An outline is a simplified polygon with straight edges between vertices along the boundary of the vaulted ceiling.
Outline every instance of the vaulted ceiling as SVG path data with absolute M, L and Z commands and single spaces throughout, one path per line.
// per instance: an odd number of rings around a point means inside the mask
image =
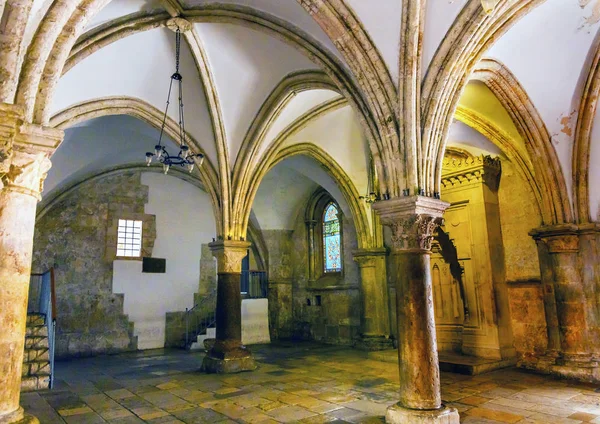
M 216 175 L 235 175 L 232 184 L 235 191 L 236 164 L 253 167 L 258 171 L 263 161 L 278 150 L 305 142 L 316 145 L 341 167 L 358 192 L 366 192 L 369 161 L 369 137 L 359 101 L 348 93 L 369 75 L 356 75 L 351 53 L 343 50 L 343 43 L 318 23 L 298 0 L 113 0 L 89 17 L 57 85 L 47 113 L 51 123 L 66 110 L 101 99 L 141 100 L 143 104 L 158 112 L 164 109 L 169 78 L 174 68 L 174 33 L 164 26 L 169 17 L 181 14 L 192 22 L 192 30 L 186 34 L 181 63 L 185 93 L 186 127 L 206 155 Z M 546 129 L 560 165 L 570 202 L 574 202 L 573 155 L 581 98 L 598 46 L 600 0 L 538 0 L 525 15 L 488 44 L 484 57 L 499 63 L 518 81 Z M 402 13 L 402 0 L 345 0 L 376 49 L 372 54 L 382 60 L 393 86 L 398 87 Z M 456 113 L 472 113 L 509 137 L 526 164 L 534 162 L 535 151 L 527 149 L 526 138 L 491 85 L 474 76 L 464 91 Z M 443 40 L 455 30 L 453 24 L 476 0 L 428 0 L 425 12 L 420 74 L 425 78 Z M 99 125 L 111 125 L 105 136 L 144 140 L 150 150 L 152 142 L 147 136 L 135 135 L 137 126 L 127 119 L 96 121 L 93 126 L 69 129 L 63 149 L 74 147 L 73 135 L 98 130 Z M 34 0 L 21 51 L 21 61 L 39 24 L 54 2 L 50 0 Z M 465 125 L 481 130 L 460 115 L 450 131 L 449 142 L 471 139 Z M 600 162 L 600 123 L 594 127 L 589 155 L 591 163 Z M 595 217 L 600 205 L 600 190 L 590 191 L 591 216 Z M 592 166 L 589 178 L 600 183 L 600 171 Z M 90 153 L 90 163 L 104 164 Z M 61 185 L 57 173 L 51 186 Z M 176 108 L 171 108 L 169 117 L 176 119 Z M 56 171 L 67 181 L 64 171 Z

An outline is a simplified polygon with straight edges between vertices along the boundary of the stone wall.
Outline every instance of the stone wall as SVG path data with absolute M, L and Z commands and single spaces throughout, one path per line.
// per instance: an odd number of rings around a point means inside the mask
M 540 279 L 540 268 L 536 243 L 528 234 L 530 230 L 538 227 L 541 223 L 541 217 L 536 205 L 536 200 L 528 185 L 516 172 L 515 166 L 505 159 L 502 163 L 502 172 L 498 194 L 505 256 L 505 271 L 513 333 L 513 340 L 519 359 L 532 355 L 536 355 L 544 351 L 547 345 L 547 332 L 542 285 Z
M 123 312 L 123 295 L 112 293 L 112 261 L 104 261 L 107 230 L 116 211 L 143 214 L 149 188 L 141 184 L 139 172 L 133 171 L 84 183 L 53 206 L 36 224 L 32 272 L 42 272 L 53 266 L 55 267 L 57 323 L 56 356 L 60 358 L 135 350 L 138 344 L 133 335 L 133 327 Z
M 353 261 L 352 252 L 357 248 L 356 233 L 351 220 L 345 215 L 342 220 L 343 246 L 343 272 L 341 276 L 326 275 L 314 281 L 308 281 L 308 257 L 307 230 L 303 215 L 297 221 L 291 238 L 292 296 L 293 330 L 293 337 L 301 339 L 310 339 L 322 342 L 334 344 L 353 345 L 360 331 L 360 313 L 361 309 L 359 285 L 360 279 L 360 272 L 357 264 Z M 270 262 L 273 256 L 269 253 Z

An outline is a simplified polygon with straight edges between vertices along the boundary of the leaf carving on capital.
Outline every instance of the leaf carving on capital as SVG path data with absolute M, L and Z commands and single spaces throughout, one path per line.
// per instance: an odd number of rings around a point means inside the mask
M 51 162 L 46 153 L 28 153 L 19 151 L 15 151 L 8 162 L 8 166 L 5 170 L 0 168 L 0 176 L 2 187 L 15 187 L 26 190 L 38 195 L 43 191 L 43 183 L 51 166 Z
M 431 250 L 433 238 L 433 234 L 436 228 L 443 223 L 443 219 L 438 217 L 434 217 L 427 215 L 412 215 L 412 216 L 401 218 L 394 222 L 389 224 L 392 231 L 392 235 L 391 239 L 393 248 L 397 250 Z

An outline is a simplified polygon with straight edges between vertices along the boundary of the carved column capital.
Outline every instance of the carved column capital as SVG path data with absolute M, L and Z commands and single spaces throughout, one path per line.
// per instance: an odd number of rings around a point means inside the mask
M 392 229 L 392 248 L 397 251 L 409 251 L 413 250 L 424 251 L 430 251 L 434 229 L 443 223 L 443 213 L 450 204 L 441 200 L 418 196 L 404 197 L 373 203 L 373 207 L 380 216 L 382 223 Z
M 545 226 L 537 228 L 529 232 L 529 235 L 533 237 L 536 242 L 545 244 L 549 253 L 553 254 L 558 253 L 577 253 L 579 250 L 579 228 L 573 224 L 562 224 L 564 225 L 549 226 Z
M 63 131 L 22 122 L 17 110 L 6 109 L 3 104 L 0 108 L 0 121 L 4 124 L 0 124 L 0 158 L 0 189 L 17 191 L 34 197 L 39 200 L 47 173 L 51 166 L 50 157 L 62 140 L 64 134 Z
M 208 244 L 214 257 L 217 258 L 218 273 L 241 273 L 242 261 L 244 257 L 248 254 L 248 250 L 252 243 L 246 241 L 226 240 L 223 240 L 214 242 Z
M 14 139 L 17 132 L 17 130 L 22 123 L 23 110 L 15 105 L 0 103 L 0 174 L 8 171 L 10 164 L 10 157 L 12 156 Z

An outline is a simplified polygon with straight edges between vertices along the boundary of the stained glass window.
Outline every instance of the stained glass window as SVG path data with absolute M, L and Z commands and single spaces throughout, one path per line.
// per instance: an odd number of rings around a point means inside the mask
M 337 272 L 341 271 L 341 249 L 340 222 L 338 216 L 338 209 L 335 204 L 331 203 L 325 210 L 323 221 L 323 242 L 324 264 L 324 272 Z

